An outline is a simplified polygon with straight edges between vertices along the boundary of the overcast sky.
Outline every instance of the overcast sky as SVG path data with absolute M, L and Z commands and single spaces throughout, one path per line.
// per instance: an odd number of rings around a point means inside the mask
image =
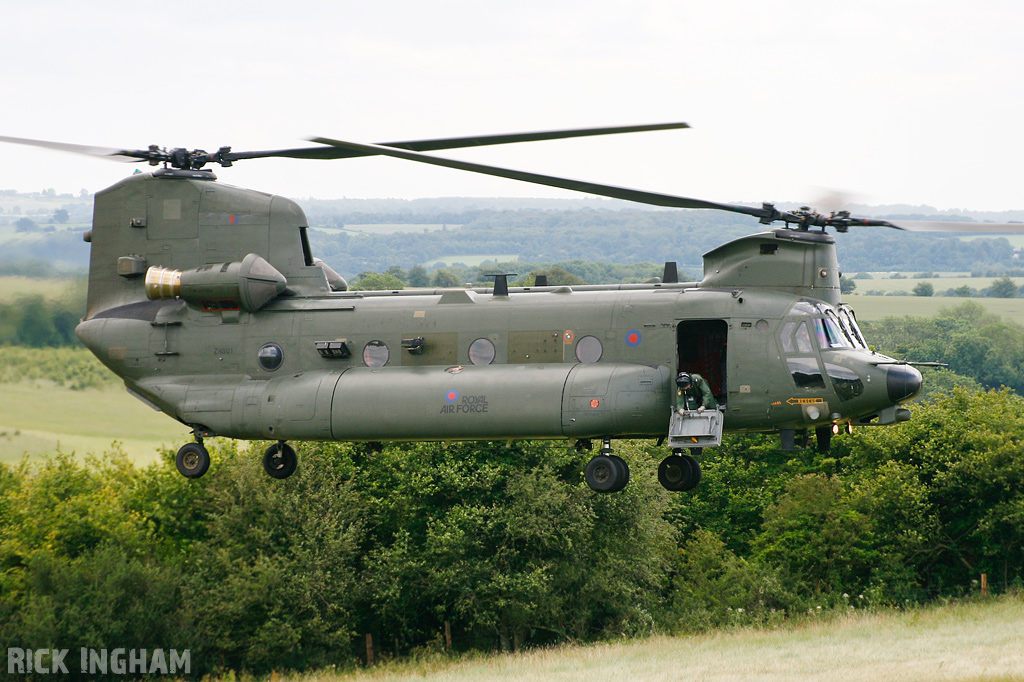
M 506 3 L 455 0 L 351 2 L 264 1 L 85 2 L 2 0 L 0 134 L 110 147 L 180 146 L 213 150 L 225 144 L 239 150 L 304 146 L 312 135 L 363 142 L 686 120 L 692 129 L 437 153 L 487 163 L 723 202 L 810 201 L 834 189 L 869 204 L 904 203 L 979 210 L 1024 209 L 1021 183 L 1024 158 L 1024 3 L 1012 0 L 857 0 L 629 0 L 518 0 Z M 224 182 L 294 197 L 574 196 L 567 192 L 385 158 L 323 162 L 266 159 L 215 171 Z M 113 183 L 135 167 L 49 151 L 1 145 L 0 189 L 94 191 Z

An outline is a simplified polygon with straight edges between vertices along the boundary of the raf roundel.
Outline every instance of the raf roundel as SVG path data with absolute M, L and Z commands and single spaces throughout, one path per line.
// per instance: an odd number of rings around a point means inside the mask
M 635 330 L 629 330 L 626 335 L 625 338 L 627 345 L 631 347 L 635 347 L 639 346 L 642 340 L 642 337 L 639 331 Z
M 458 400 L 459 396 L 459 392 L 453 389 L 446 392 L 445 396 L 445 400 L 449 403 L 454 403 Z

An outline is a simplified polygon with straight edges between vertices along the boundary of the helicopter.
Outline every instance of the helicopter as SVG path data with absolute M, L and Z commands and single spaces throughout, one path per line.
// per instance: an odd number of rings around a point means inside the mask
M 83 237 L 91 246 L 86 315 L 75 329 L 78 337 L 141 401 L 190 427 L 194 440 L 176 451 L 176 467 L 184 477 L 201 478 L 211 466 L 205 437 L 274 441 L 264 453 L 263 466 L 270 477 L 284 480 L 296 471 L 299 456 L 288 441 L 404 441 L 570 439 L 582 451 L 603 444 L 586 466 L 583 478 L 594 492 L 620 492 L 629 482 L 629 466 L 612 451 L 613 439 L 656 439 L 670 450 L 657 470 L 660 484 L 671 491 L 690 491 L 701 481 L 700 450 L 721 444 L 722 433 L 778 432 L 782 449 L 792 449 L 813 431 L 819 447 L 828 448 L 832 435 L 859 426 L 885 426 L 910 419 L 906 403 L 920 393 L 923 376 L 913 365 L 870 350 L 852 309 L 841 300 L 834 235 L 858 225 L 937 231 L 1022 231 L 1023 224 L 926 223 L 855 218 L 847 212 L 781 211 L 769 202 L 758 206 L 726 204 L 473 163 L 427 154 L 438 150 L 586 136 L 688 128 L 686 122 L 367 144 L 314 137 L 315 147 L 259 151 L 106 148 L 6 137 L 2 141 L 151 164 L 157 170 L 132 175 L 95 194 L 93 226 Z M 510 273 L 495 273 L 493 287 L 352 292 L 339 274 L 311 253 L 306 215 L 288 198 L 223 184 L 206 165 L 269 157 L 329 160 L 369 156 L 386 156 L 664 207 L 728 211 L 754 217 L 766 230 L 730 241 L 704 254 L 703 279 L 681 283 L 674 263 L 666 263 L 663 276 L 642 284 L 550 286 L 540 277 L 534 286 L 509 287 Z M 675 381 L 681 373 L 704 376 L 717 408 L 688 411 Z

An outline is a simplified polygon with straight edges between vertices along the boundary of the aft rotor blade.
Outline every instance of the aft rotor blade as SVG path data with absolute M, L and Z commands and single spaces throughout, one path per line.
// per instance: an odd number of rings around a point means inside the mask
M 424 152 L 437 150 L 497 145 L 514 143 L 627 133 L 689 128 L 688 124 L 684 122 L 545 131 L 420 140 L 376 143 L 381 146 Z M 244 152 L 229 152 L 227 156 L 232 160 L 275 157 L 328 160 L 369 156 L 377 153 L 327 146 L 320 147 Z
M 905 231 L 924 232 L 965 233 L 1024 233 L 1024 223 L 1019 222 L 1003 223 L 974 222 L 936 221 L 898 220 L 889 222 L 891 227 Z
M 61 151 L 108 158 L 115 161 L 124 162 L 134 162 L 141 159 L 131 156 L 129 150 L 81 145 L 14 137 L 0 136 L 0 141 L 5 142 L 51 149 Z
M 759 217 L 765 216 L 765 209 L 714 202 L 565 178 L 433 156 L 416 152 L 378 145 L 356 143 L 324 138 L 316 138 L 312 141 L 367 155 L 384 155 L 434 165 L 511 179 L 575 191 L 665 207 L 724 210 Z

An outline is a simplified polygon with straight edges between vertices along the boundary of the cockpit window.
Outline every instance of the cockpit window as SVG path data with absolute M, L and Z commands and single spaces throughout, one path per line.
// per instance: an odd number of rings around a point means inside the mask
M 859 375 L 847 368 L 829 363 L 825 363 L 825 370 L 831 381 L 836 393 L 841 401 L 850 400 L 859 396 L 864 392 L 864 385 Z
M 805 321 L 791 321 L 783 324 L 780 333 L 780 341 L 784 352 L 791 353 L 791 352 L 810 353 L 812 349 L 811 339 Z
M 837 321 L 830 316 L 825 318 L 816 318 L 814 322 L 816 330 L 819 347 L 823 349 L 849 348 L 853 347 L 852 341 L 845 335 Z
M 815 302 L 805 299 L 803 299 L 796 302 L 792 307 L 790 311 L 790 315 L 800 315 L 819 314 L 820 310 Z
M 866 349 L 868 348 L 866 341 L 857 323 L 855 314 L 853 309 L 841 303 L 838 310 L 838 318 L 841 324 L 851 338 L 855 347 Z
M 825 388 L 825 383 L 815 358 L 809 357 L 793 357 L 787 359 L 787 364 L 795 383 L 799 387 L 812 389 L 819 388 Z

